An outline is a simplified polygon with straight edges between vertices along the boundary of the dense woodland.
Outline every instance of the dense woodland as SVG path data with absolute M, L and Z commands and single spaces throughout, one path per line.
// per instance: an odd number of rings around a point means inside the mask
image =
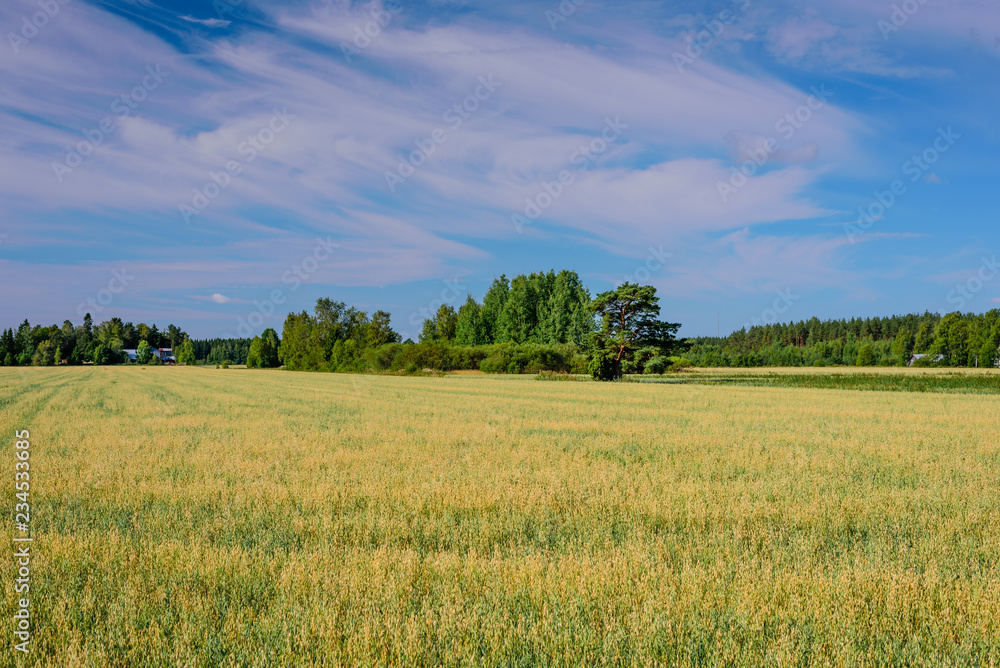
M 724 338 L 706 337 L 690 339 L 691 347 L 684 355 L 693 365 L 749 367 L 756 366 L 894 366 L 905 365 L 913 353 L 928 354 L 932 359 L 939 355 L 944 358 L 938 365 L 965 367 L 997 365 L 1000 343 L 1000 310 L 995 309 L 983 314 L 950 313 L 944 316 L 934 313 L 916 314 L 878 318 L 821 321 L 815 318 L 795 323 L 766 325 L 738 331 Z
M 69 321 L 47 327 L 25 322 L 0 334 L 0 364 L 7 366 L 127 363 L 123 350 L 148 346 L 173 349 L 178 362 L 347 372 L 475 369 L 507 373 L 547 370 L 583 373 L 603 367 L 609 378 L 626 373 L 661 373 L 686 367 L 827 366 L 904 366 L 915 352 L 928 354 L 920 363 L 944 366 L 996 366 L 1000 344 L 1000 311 L 992 310 L 984 314 L 932 313 L 850 320 L 818 320 L 757 326 L 722 337 L 702 337 L 679 341 L 672 337 L 680 325 L 658 322 L 659 308 L 653 287 L 632 286 L 626 296 L 622 286 L 592 299 L 576 272 L 564 271 L 496 278 L 480 303 L 470 295 L 457 310 L 446 304 L 424 322 L 418 342 L 401 342 L 385 310 L 368 314 L 337 300 L 319 299 L 313 312 L 289 313 L 280 334 L 269 328 L 256 338 L 192 340 L 178 326 L 134 325 L 115 317 L 95 325 L 88 313 L 78 326 Z M 616 308 L 639 305 L 632 326 L 621 329 Z

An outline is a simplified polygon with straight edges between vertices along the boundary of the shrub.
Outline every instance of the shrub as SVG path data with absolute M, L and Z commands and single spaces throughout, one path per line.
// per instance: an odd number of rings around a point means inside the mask
M 550 381 L 576 381 L 580 379 L 575 376 L 564 372 L 548 371 L 541 371 L 535 376 L 535 380 Z
M 537 373 L 544 370 L 568 373 L 570 369 L 570 365 L 563 353 L 554 346 L 548 346 L 537 344 L 518 344 L 508 343 L 493 346 L 489 356 L 482 360 L 480 364 L 480 370 L 487 373 Z
M 616 380 L 622 378 L 621 368 L 615 359 L 609 354 L 603 351 L 597 351 L 591 359 L 589 366 L 589 371 L 591 375 L 595 380 L 606 381 Z
M 644 373 L 649 374 L 663 374 L 671 365 L 669 358 L 664 356 L 656 356 L 647 361 L 643 370 Z
M 669 358 L 671 361 L 671 366 L 666 370 L 669 372 L 680 372 L 693 367 L 693 363 L 689 360 L 685 358 L 673 356 Z

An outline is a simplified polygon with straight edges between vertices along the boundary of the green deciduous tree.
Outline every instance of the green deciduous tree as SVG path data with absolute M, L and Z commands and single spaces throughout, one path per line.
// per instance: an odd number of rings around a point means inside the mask
M 456 343 L 460 345 L 473 346 L 486 343 L 480 306 L 470 294 L 466 301 L 458 310 L 458 318 L 456 330 Z
M 419 339 L 421 342 L 430 341 L 452 341 L 456 338 L 458 322 L 458 316 L 454 308 L 444 303 L 438 310 L 433 319 L 429 319 L 424 321 L 421 333 Z
M 280 359 L 289 370 L 316 370 L 325 366 L 325 359 L 321 331 L 311 316 L 304 311 L 298 314 L 289 314 L 285 320 L 279 350 Z
M 192 365 L 196 364 L 194 345 L 190 338 L 185 338 L 178 348 L 177 350 L 176 357 L 178 363 L 188 365 Z
M 152 352 L 150 344 L 145 340 L 140 340 L 136 351 L 137 361 L 140 364 L 147 364 L 152 357 Z
M 32 364 L 36 366 L 52 366 L 58 363 L 56 356 L 58 352 L 58 346 L 50 340 L 45 340 L 38 345 L 33 356 Z
M 505 275 L 501 275 L 500 278 L 495 278 L 484 297 L 480 315 L 482 321 L 483 343 L 497 343 L 502 342 L 497 331 L 497 325 L 507 300 L 510 288 L 509 282 Z
M 921 354 L 925 354 L 930 352 L 934 342 L 933 326 L 928 322 L 922 322 L 918 328 L 915 337 L 913 348 L 913 353 Z
M 401 336 L 391 328 L 391 315 L 387 311 L 379 310 L 374 313 L 368 325 L 366 336 L 366 345 L 369 347 L 378 347 L 386 344 L 400 342 Z
M 856 366 L 874 366 L 876 363 L 876 358 L 871 344 L 866 342 L 860 346 L 856 360 Z

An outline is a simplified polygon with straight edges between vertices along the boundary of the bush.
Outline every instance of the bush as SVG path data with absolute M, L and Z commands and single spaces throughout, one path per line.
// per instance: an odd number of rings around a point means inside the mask
M 564 354 L 554 346 L 548 346 L 537 344 L 519 344 L 508 343 L 493 346 L 489 356 L 482 360 L 479 369 L 486 373 L 508 373 L 512 374 L 527 373 L 537 373 L 541 371 L 558 371 L 566 373 L 570 372 L 570 365 Z
M 541 371 L 535 376 L 535 380 L 550 381 L 574 381 L 578 380 L 575 376 L 564 372 L 546 371 Z
M 671 361 L 671 366 L 666 370 L 669 372 L 680 372 L 693 367 L 693 363 L 686 358 L 673 356 L 669 358 Z
M 665 373 L 666 371 L 671 365 L 669 358 L 664 356 L 656 356 L 647 361 L 643 370 L 647 374 L 655 374 L 659 375 Z
M 611 355 L 604 351 L 598 351 L 594 353 L 589 365 L 589 371 L 594 380 L 605 381 L 619 380 L 622 376 L 621 368 L 617 361 Z

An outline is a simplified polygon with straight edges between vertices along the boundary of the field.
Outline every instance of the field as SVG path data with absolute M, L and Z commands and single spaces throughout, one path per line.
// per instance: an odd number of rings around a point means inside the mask
M 2 505 L 5 522 L 14 516 L 14 429 L 31 430 L 32 648 L 26 657 L 5 649 L 1 665 L 98 666 L 468 665 L 1000 666 L 1000 400 L 985 393 L 874 391 L 730 384 L 548 382 L 497 376 L 397 377 L 158 367 L 0 369 L 0 423 L 5 441 Z M 8 566 L 0 629 L 13 645 L 14 570 Z

